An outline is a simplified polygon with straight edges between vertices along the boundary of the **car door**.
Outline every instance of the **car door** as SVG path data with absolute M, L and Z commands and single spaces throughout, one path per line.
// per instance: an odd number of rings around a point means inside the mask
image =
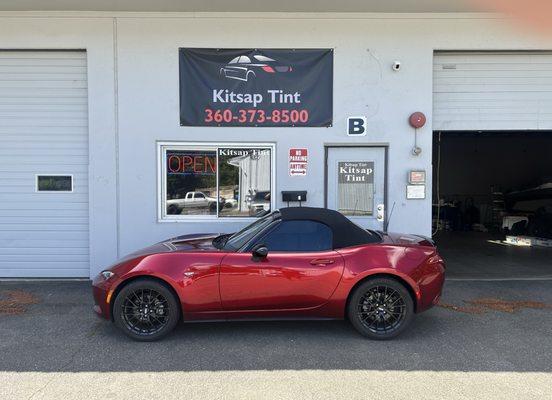
M 194 199 L 193 198 L 193 192 L 187 192 L 184 201 L 184 206 L 187 208 L 192 208 Z
M 207 201 L 204 194 L 199 192 L 196 192 L 194 195 L 194 206 L 198 208 L 206 208 L 207 206 Z
M 330 298 L 340 281 L 344 265 L 342 256 L 332 249 L 332 231 L 327 225 L 312 221 L 279 221 L 264 234 L 242 252 L 230 253 L 222 260 L 220 271 L 220 287 L 222 306 L 224 310 L 232 311 L 241 310 L 275 310 L 312 308 L 322 305 Z M 257 259 L 253 257 L 250 248 L 264 243 L 268 249 L 268 254 L 265 258 Z

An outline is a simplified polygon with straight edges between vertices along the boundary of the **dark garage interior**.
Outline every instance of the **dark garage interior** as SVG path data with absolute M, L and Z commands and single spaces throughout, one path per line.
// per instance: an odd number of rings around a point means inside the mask
M 433 144 L 433 236 L 447 263 L 447 273 L 449 278 L 470 279 L 542 279 L 552 277 L 552 132 L 434 132 Z

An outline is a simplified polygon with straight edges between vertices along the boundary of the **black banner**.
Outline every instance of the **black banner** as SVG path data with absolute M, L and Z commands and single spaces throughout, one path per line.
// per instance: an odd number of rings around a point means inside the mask
M 333 51 L 329 49 L 302 49 L 296 50 L 276 49 L 198 49 L 181 48 L 179 53 L 180 61 L 180 122 L 182 126 L 247 126 L 270 127 L 331 126 L 333 107 Z

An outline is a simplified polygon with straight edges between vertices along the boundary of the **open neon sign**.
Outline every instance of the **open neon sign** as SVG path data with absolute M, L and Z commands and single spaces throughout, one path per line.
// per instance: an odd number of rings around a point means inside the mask
M 167 153 L 167 170 L 169 174 L 200 175 L 212 175 L 216 174 L 216 156 L 211 154 L 187 153 Z

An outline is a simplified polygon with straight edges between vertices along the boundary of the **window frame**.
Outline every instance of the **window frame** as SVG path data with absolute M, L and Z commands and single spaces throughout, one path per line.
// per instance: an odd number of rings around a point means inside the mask
M 217 211 L 215 215 L 170 215 L 166 213 L 166 193 L 167 181 L 166 176 L 167 170 L 166 159 L 165 155 L 167 151 L 184 151 L 188 150 L 199 151 L 214 151 L 216 155 L 217 173 L 215 176 L 216 184 L 216 197 L 219 197 L 219 177 L 218 173 L 219 153 L 219 148 L 248 149 L 270 149 L 271 155 L 270 165 L 271 169 L 270 174 L 270 181 L 271 200 L 270 198 L 271 211 L 276 210 L 276 198 L 275 194 L 276 186 L 276 144 L 268 142 L 251 143 L 237 142 L 227 142 L 223 143 L 211 142 L 160 141 L 157 142 L 157 169 L 158 173 L 157 178 L 157 219 L 159 223 L 174 223 L 196 221 L 223 221 L 227 222 L 238 221 L 246 221 L 253 222 L 261 217 L 241 216 L 229 216 L 219 215 L 220 211 L 217 205 Z
M 53 173 L 37 173 L 39 174 L 35 174 L 35 193 L 55 193 L 59 194 L 70 193 L 74 193 L 75 189 L 74 190 L 75 186 L 74 178 L 73 174 Z M 55 177 L 56 176 L 66 177 L 70 177 L 71 181 L 71 190 L 39 190 L 39 177 L 51 177 L 51 176 Z

